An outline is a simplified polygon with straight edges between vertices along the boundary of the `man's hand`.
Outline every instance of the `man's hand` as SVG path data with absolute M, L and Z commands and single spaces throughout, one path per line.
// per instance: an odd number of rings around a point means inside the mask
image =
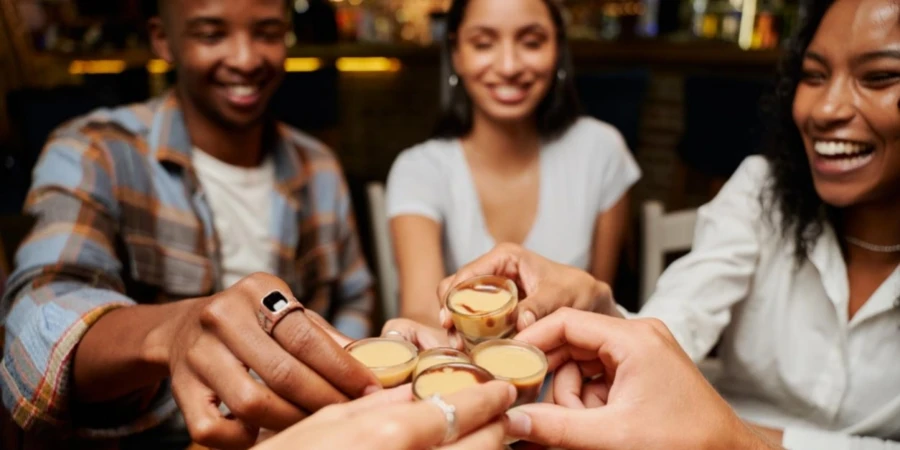
M 259 324 L 257 317 L 262 298 L 276 290 L 291 297 L 291 289 L 281 280 L 268 274 L 253 274 L 223 292 L 210 297 L 186 301 L 180 314 L 151 335 L 147 345 L 149 354 L 167 366 L 171 375 L 173 394 L 183 413 L 192 438 L 202 445 L 218 448 L 249 448 L 256 440 L 259 428 L 282 430 L 324 407 L 353 399 L 380 388 L 378 381 L 370 371 L 344 351 L 340 343 L 344 338 L 313 313 L 296 310 L 288 313 L 275 325 L 270 336 Z M 218 406 L 222 401 L 232 413 L 224 418 Z M 257 381 L 247 372 L 251 368 L 264 383 Z
M 678 450 L 709 449 L 773 449 L 749 429 L 706 381 L 663 324 L 656 320 L 626 320 L 565 308 L 556 312 L 520 333 L 516 338 L 534 345 L 547 352 L 551 368 L 561 368 L 554 380 L 554 404 L 530 404 L 510 411 L 511 435 L 544 445 L 575 450 L 654 449 Z

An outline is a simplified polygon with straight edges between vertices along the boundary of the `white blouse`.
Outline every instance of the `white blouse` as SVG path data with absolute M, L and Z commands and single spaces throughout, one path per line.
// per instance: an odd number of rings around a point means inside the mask
M 661 277 L 654 295 L 639 315 L 661 318 L 694 361 L 702 360 L 721 337 L 719 356 L 725 368 L 722 377 L 715 382 L 717 388 L 744 419 L 761 425 L 785 430 L 783 445 L 789 450 L 851 450 L 900 449 L 900 444 L 881 440 L 900 440 L 900 266 L 852 318 L 848 320 L 849 289 L 845 263 L 833 229 L 827 228 L 801 267 L 796 268 L 793 243 L 782 238 L 777 216 L 768 222 L 759 199 L 769 175 L 768 161 L 758 155 L 747 159 L 714 200 L 700 209 L 692 252 L 672 265 Z

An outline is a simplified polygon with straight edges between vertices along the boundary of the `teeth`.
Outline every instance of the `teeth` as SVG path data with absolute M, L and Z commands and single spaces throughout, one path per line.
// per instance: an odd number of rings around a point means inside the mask
M 868 149 L 868 146 L 851 142 L 841 141 L 816 141 L 814 145 L 814 149 L 818 154 L 826 156 L 849 155 L 854 155 L 863 152 Z
M 228 88 L 231 95 L 238 97 L 248 97 L 252 96 L 256 94 L 257 90 L 256 86 L 248 85 L 233 85 Z
M 499 86 L 495 88 L 495 92 L 501 97 L 515 97 L 521 95 L 522 89 L 512 86 Z
M 871 154 L 860 156 L 856 156 L 847 158 L 828 160 L 825 163 L 841 171 L 850 171 L 866 165 L 873 159 L 873 155 Z

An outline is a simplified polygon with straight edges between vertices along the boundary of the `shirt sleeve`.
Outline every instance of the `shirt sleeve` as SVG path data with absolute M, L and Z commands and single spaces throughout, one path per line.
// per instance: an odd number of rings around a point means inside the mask
M 373 288 L 373 280 L 361 248 L 350 196 L 342 172 L 338 169 L 339 184 L 336 196 L 336 216 L 338 257 L 340 261 L 341 269 L 335 301 L 338 303 L 332 323 L 338 331 L 354 339 L 368 337 L 371 332 L 371 317 L 373 313 L 375 300 Z
M 699 209 L 691 252 L 671 265 L 659 279 L 654 293 L 639 315 L 658 318 L 666 324 L 685 351 L 696 361 L 701 361 L 708 354 L 731 319 L 731 307 L 747 297 L 756 268 L 759 251 L 759 228 L 762 224 L 760 198 L 760 192 L 767 176 L 767 163 L 760 157 L 752 157 L 744 162 L 713 201 Z
M 788 450 L 900 450 L 900 442 L 887 441 L 876 438 L 855 436 L 833 432 L 801 428 L 786 428 L 782 440 L 782 446 Z
M 640 179 L 642 174 L 639 167 L 620 132 L 610 125 L 600 124 L 599 134 L 591 140 L 595 148 L 590 148 L 594 161 L 593 166 L 599 168 L 598 173 L 594 180 L 595 184 L 593 188 L 598 194 L 595 206 L 598 214 L 606 211 L 613 207 L 634 184 Z
M 440 163 L 428 154 L 429 148 L 427 143 L 422 146 L 409 149 L 401 153 L 395 161 L 389 174 L 386 191 L 387 216 L 391 218 L 403 215 L 417 215 L 426 217 L 440 223 L 443 219 L 444 201 L 444 185 Z
M 101 148 L 83 137 L 64 136 L 50 141 L 35 169 L 33 185 L 26 203 L 26 212 L 35 216 L 36 224 L 16 255 L 16 268 L 10 277 L 0 311 L 5 317 L 5 343 L 0 371 L 3 403 L 17 424 L 27 431 L 75 432 L 84 435 L 127 435 L 159 423 L 176 409 L 172 406 L 147 405 L 148 410 L 137 412 L 134 417 L 124 417 L 114 430 L 77 430 L 71 409 L 71 369 L 75 348 L 91 326 L 110 310 L 135 304 L 124 293 L 123 283 L 119 275 L 122 267 L 114 252 L 116 208 L 107 156 Z

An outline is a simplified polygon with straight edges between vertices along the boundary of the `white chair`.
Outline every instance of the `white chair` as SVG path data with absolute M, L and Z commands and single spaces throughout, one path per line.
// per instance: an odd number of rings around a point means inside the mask
M 662 203 L 658 201 L 648 201 L 643 204 L 642 212 L 643 218 L 643 256 L 641 278 L 641 293 L 640 306 L 643 306 L 653 293 L 657 282 L 664 269 L 666 255 L 673 252 L 680 252 L 689 251 L 692 247 L 697 214 L 696 209 L 685 210 L 669 213 L 665 213 Z M 714 382 L 722 375 L 723 367 L 720 359 L 708 357 L 697 364 L 699 369 L 710 382 Z
M 369 204 L 370 218 L 375 247 L 376 265 L 379 289 L 385 321 L 399 316 L 399 294 L 398 279 L 393 252 L 386 207 L 385 192 L 383 183 L 374 182 L 367 185 L 367 195 Z
M 653 293 L 658 279 L 664 270 L 666 254 L 677 252 L 689 251 L 692 246 L 697 213 L 695 209 L 666 213 L 661 202 L 652 200 L 644 203 L 642 209 L 643 220 L 642 225 L 643 242 L 641 280 L 640 306 L 643 306 Z

